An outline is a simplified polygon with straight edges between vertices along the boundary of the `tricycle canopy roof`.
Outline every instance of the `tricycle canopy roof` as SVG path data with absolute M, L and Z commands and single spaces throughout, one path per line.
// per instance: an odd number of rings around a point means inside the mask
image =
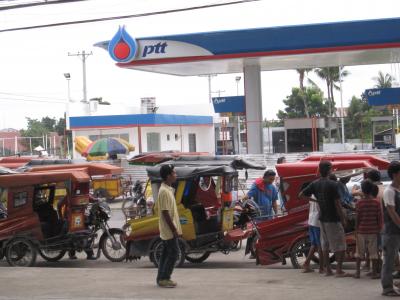
M 170 151 L 150 152 L 142 153 L 134 156 L 128 159 L 129 164 L 136 165 L 149 165 L 153 166 L 159 164 L 163 162 L 168 161 L 181 156 L 194 156 L 205 155 L 209 156 L 209 153 L 205 152 L 183 152 L 171 150 Z
M 61 171 L 67 171 L 82 170 L 86 172 L 90 176 L 113 175 L 117 175 L 122 173 L 123 169 L 119 167 L 111 165 L 104 163 L 83 163 L 79 164 L 49 165 L 34 166 L 25 172 L 38 172 Z
M 57 165 L 34 167 L 22 173 L 16 173 L 12 174 L 6 173 L 0 176 L 0 187 L 6 188 L 9 187 L 14 187 L 28 185 L 40 184 L 70 180 L 80 182 L 89 182 L 92 176 L 121 174 L 122 169 L 118 167 L 106 164 L 98 163 L 87 163 L 83 164 Z
M 318 162 L 323 160 L 327 160 L 332 162 L 339 161 L 358 161 L 362 160 L 367 161 L 374 166 L 379 168 L 380 170 L 385 169 L 387 169 L 388 165 L 389 164 L 387 160 L 381 158 L 374 155 L 364 154 L 327 154 L 329 155 L 323 154 L 319 154 L 321 155 L 312 155 L 305 158 L 300 161 L 303 162 L 313 162 L 311 161 Z
M 287 178 L 291 177 L 310 176 L 318 176 L 319 171 L 318 170 L 320 161 L 325 160 L 332 162 L 332 171 L 335 172 L 347 170 L 353 170 L 363 168 L 378 168 L 381 170 L 387 170 L 389 163 L 388 161 L 373 155 L 363 155 L 351 154 L 349 155 L 317 155 L 308 157 L 295 163 L 288 163 L 276 165 L 279 176 Z
M 0 187 L 5 188 L 24 186 L 51 183 L 66 181 L 70 180 L 78 182 L 89 182 L 90 178 L 87 173 L 83 170 L 58 171 L 41 172 L 37 173 L 33 172 L 31 173 L 23 173 L 3 175 L 0 176 Z
M 265 169 L 265 166 L 259 165 L 243 159 L 239 157 L 223 156 L 186 156 L 182 157 L 179 157 L 173 160 L 166 162 L 154 167 L 147 168 L 148 175 L 151 181 L 155 182 L 162 181 L 160 174 L 160 169 L 162 165 L 167 164 L 174 165 L 178 180 L 189 179 L 189 178 L 211 176 L 220 176 L 237 175 L 237 170 L 248 169 L 257 169 L 261 170 Z

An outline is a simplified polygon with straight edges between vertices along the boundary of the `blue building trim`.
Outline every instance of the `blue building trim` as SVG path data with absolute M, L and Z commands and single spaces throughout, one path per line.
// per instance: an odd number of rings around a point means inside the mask
M 390 19 L 382 19 L 355 21 L 313 24 L 239 30 L 212 32 L 138 38 L 138 40 L 167 40 L 184 42 L 202 47 L 217 55 L 260 52 L 292 50 L 324 48 L 354 46 L 361 45 L 400 43 L 400 18 L 392 18 Z M 134 32 L 129 33 L 134 35 Z
M 103 128 L 124 127 L 147 126 L 161 126 L 184 125 L 188 126 L 193 125 L 207 125 L 212 126 L 213 122 L 213 118 L 209 116 L 175 115 L 165 114 L 131 114 L 127 115 L 118 115 L 96 116 L 88 116 L 70 117 L 70 129 L 87 128 Z

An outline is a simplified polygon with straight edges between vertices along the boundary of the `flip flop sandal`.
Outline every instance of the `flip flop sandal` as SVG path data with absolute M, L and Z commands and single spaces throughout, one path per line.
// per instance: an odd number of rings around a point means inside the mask
M 389 290 L 391 291 L 382 292 L 382 296 L 395 297 L 400 297 L 400 294 L 398 293 L 394 290 Z
M 348 273 L 342 273 L 340 274 L 335 274 L 335 277 L 338 278 L 353 277 L 353 275 Z
M 302 273 L 310 273 L 314 272 L 314 270 L 310 268 L 306 268 L 308 269 L 304 269 L 303 268 Z

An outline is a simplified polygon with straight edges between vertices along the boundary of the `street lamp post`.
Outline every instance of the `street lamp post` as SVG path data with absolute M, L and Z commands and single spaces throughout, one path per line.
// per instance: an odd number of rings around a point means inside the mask
M 240 132 L 240 117 L 238 114 L 237 119 L 238 136 L 238 154 L 240 154 L 241 145 Z M 235 79 L 236 82 L 237 96 L 239 96 L 239 83 L 241 79 L 241 76 L 236 76 Z
M 67 82 L 67 88 L 68 102 L 71 101 L 70 92 L 70 81 L 71 77 L 70 73 L 64 73 L 64 77 L 66 78 Z
M 70 83 L 71 77 L 70 73 L 64 73 L 64 77 L 66 78 L 67 82 L 67 100 L 66 105 L 65 120 L 64 139 L 64 155 L 65 157 L 69 156 L 69 147 L 68 142 L 67 131 L 69 128 L 69 111 L 71 99 L 70 90 Z

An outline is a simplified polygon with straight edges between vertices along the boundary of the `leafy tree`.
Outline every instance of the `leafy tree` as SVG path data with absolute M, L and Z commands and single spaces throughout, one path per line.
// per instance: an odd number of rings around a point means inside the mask
M 267 120 L 265 117 L 264 122 L 264 127 L 283 127 L 284 125 L 283 120 Z
M 296 69 L 296 70 L 299 75 L 299 86 L 302 93 L 301 94 L 302 98 L 303 98 L 305 113 L 307 118 L 310 118 L 309 111 L 306 99 L 304 96 L 305 91 L 304 82 L 305 74 L 311 71 L 313 69 L 307 68 L 303 69 Z
M 322 117 L 327 116 L 328 110 L 327 106 L 323 100 L 323 92 L 317 87 L 309 87 L 305 88 L 304 94 L 300 88 L 294 87 L 292 91 L 291 95 L 287 96 L 283 102 L 286 106 L 285 111 L 279 110 L 277 117 L 281 120 L 289 118 L 302 118 L 307 117 L 305 110 L 305 102 L 309 109 L 309 115 L 312 116 Z
M 341 90 L 337 83 L 340 83 L 340 77 L 342 79 L 350 74 L 348 71 L 340 67 L 326 67 L 324 68 L 316 68 L 315 72 L 319 78 L 323 79 L 326 82 L 328 94 L 327 103 L 328 101 L 328 115 L 330 119 L 336 110 L 335 105 L 333 90 Z M 330 142 L 331 140 L 331 131 L 330 127 L 331 123 L 328 121 L 328 136 Z
M 346 119 L 345 118 L 346 137 L 350 139 L 361 139 L 367 142 L 371 142 L 372 138 L 372 133 L 371 118 L 377 116 L 389 115 L 389 113 L 386 109 L 382 110 L 377 110 L 370 106 L 369 106 L 365 97 L 358 98 L 353 96 L 348 108 L 348 115 Z
M 374 87 L 377 88 L 391 88 L 393 83 L 394 79 L 391 75 L 387 73 L 384 75 L 381 70 L 379 72 L 377 77 L 373 77 L 373 79 L 376 83 Z
M 61 136 L 65 136 L 65 118 L 61 118 L 58 120 L 48 117 L 44 117 L 40 120 L 37 119 L 27 118 L 28 125 L 26 129 L 19 130 L 22 137 L 41 137 L 47 135 L 52 132 L 57 132 Z M 43 143 L 41 139 L 32 139 L 31 141 L 32 149 L 40 145 L 45 146 L 41 144 Z M 30 149 L 30 141 L 27 139 L 25 139 L 21 142 L 26 148 Z M 68 135 L 69 137 L 70 145 L 72 148 L 72 137 L 70 133 Z M 62 145 L 64 148 L 64 138 L 62 141 Z

